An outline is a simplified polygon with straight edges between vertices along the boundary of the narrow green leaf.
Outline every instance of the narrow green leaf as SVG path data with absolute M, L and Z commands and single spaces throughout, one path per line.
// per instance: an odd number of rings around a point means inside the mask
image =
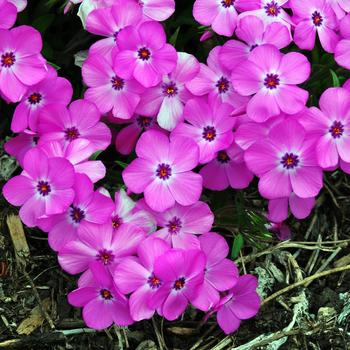
M 234 241 L 232 246 L 231 257 L 232 260 L 236 259 L 239 255 L 240 250 L 242 249 L 244 243 L 244 239 L 242 234 L 239 234 L 235 236 Z
M 170 36 L 169 43 L 174 46 L 176 45 L 176 44 L 179 32 L 179 31 L 181 27 L 178 27 L 171 37 Z
M 96 160 L 102 152 L 100 149 L 99 151 L 98 151 L 91 155 L 90 160 Z
M 128 166 L 128 164 L 120 161 L 115 161 L 116 165 L 117 164 L 124 169 Z
M 333 84 L 334 87 L 340 87 L 340 82 L 338 77 L 335 72 L 331 69 L 330 68 L 330 72 L 332 76 Z

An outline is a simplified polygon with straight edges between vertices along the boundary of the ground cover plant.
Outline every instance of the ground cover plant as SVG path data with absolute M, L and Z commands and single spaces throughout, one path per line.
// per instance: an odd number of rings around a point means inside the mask
M 349 334 L 347 322 L 350 313 L 348 232 L 347 221 L 350 163 L 350 4 L 341 0 L 237 1 L 198 0 L 190 2 L 167 0 L 118 0 L 48 1 L 0 0 L 0 78 L 2 150 L 1 164 L 3 216 L 9 231 L 0 236 L 2 321 L 5 326 L 0 347 L 97 348 L 251 349 L 260 347 L 270 349 L 347 349 Z M 31 314 L 20 321 L 10 309 L 16 302 Z M 318 292 L 325 280 L 330 283 L 326 294 Z M 42 291 L 37 284 L 39 278 L 45 280 Z M 266 305 L 276 304 L 271 312 Z

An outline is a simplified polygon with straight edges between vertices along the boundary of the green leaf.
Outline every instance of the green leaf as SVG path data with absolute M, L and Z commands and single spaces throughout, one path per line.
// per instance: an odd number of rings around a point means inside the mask
M 32 23 L 32 26 L 38 30 L 42 35 L 44 35 L 46 31 L 52 24 L 55 19 L 55 15 L 53 14 L 46 14 L 44 15 L 43 15 L 34 19 Z
M 61 69 L 62 68 L 57 65 L 51 62 L 47 61 L 47 63 L 53 67 L 53 68 L 57 70 L 57 71 Z
M 341 85 L 338 77 L 335 72 L 331 69 L 330 68 L 330 72 L 332 76 L 333 84 L 334 87 L 340 87 L 340 85 Z
M 98 151 L 91 155 L 90 160 L 96 160 L 103 151 L 101 150 Z
M 128 164 L 120 161 L 115 161 L 116 165 L 117 164 L 124 169 L 128 166 Z
M 232 246 L 231 257 L 232 260 L 236 259 L 239 255 L 240 250 L 242 249 L 244 243 L 244 239 L 242 234 L 239 234 L 235 236 L 234 241 Z
M 179 31 L 181 27 L 178 27 L 171 37 L 170 36 L 169 43 L 174 46 L 176 45 L 176 44 L 179 32 Z

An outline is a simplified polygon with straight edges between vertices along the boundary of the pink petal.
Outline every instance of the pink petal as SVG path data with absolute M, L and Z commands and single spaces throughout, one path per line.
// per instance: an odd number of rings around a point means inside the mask
M 291 180 L 290 180 L 288 172 L 282 171 L 277 168 L 274 168 L 268 172 L 263 175 L 260 179 L 259 184 L 259 191 L 262 196 L 268 199 L 274 199 L 284 197 L 288 197 L 292 191 Z
M 323 185 L 323 175 L 322 170 L 318 167 L 302 167 L 294 172 L 290 174 L 290 179 L 293 191 L 298 196 L 302 198 L 306 198 L 313 197 L 317 196 Z
M 31 197 L 35 194 L 34 190 L 34 186 L 32 180 L 24 176 L 20 175 L 12 178 L 4 185 L 3 190 L 3 194 L 7 201 L 14 205 L 18 206 L 22 205 Z
M 308 198 L 301 198 L 296 195 L 292 193 L 289 199 L 289 204 L 292 212 L 294 216 L 298 219 L 303 219 L 310 215 L 310 213 L 316 202 L 315 198 L 314 197 Z
M 148 185 L 144 191 L 145 200 L 148 206 L 153 210 L 158 212 L 162 212 L 174 206 L 175 202 L 174 196 L 170 189 L 168 184 L 163 180 L 159 179 L 155 179 Z M 177 174 L 176 176 L 177 178 L 183 174 Z M 174 181 L 172 179 L 172 184 Z

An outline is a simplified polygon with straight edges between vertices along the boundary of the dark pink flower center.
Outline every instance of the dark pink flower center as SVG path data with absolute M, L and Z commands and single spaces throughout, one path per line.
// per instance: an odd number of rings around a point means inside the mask
M 175 83 L 173 82 L 169 82 L 171 83 L 163 83 L 162 85 L 162 89 L 163 95 L 165 95 L 167 97 L 172 97 L 178 94 L 178 89 Z
M 70 209 L 70 216 L 74 223 L 80 223 L 85 217 L 85 212 L 81 209 L 72 205 Z
M 112 227 L 115 229 L 119 228 L 121 225 L 123 223 L 121 218 L 117 215 L 116 215 L 112 217 Z
M 172 174 L 172 172 L 171 168 L 168 164 L 162 163 L 163 164 L 159 164 L 157 169 L 156 172 L 157 177 L 158 177 L 163 180 L 166 180 L 170 178 Z
M 31 94 L 28 98 L 28 102 L 32 105 L 36 105 L 40 103 L 42 99 L 42 95 L 39 93 L 35 93 Z
M 1 65 L 6 68 L 13 66 L 16 60 L 16 58 L 13 52 L 8 52 L 3 54 L 2 53 L 1 60 Z
M 312 15 L 312 20 L 314 25 L 318 27 L 322 25 L 323 21 L 323 17 L 321 15 L 318 11 L 315 11 Z
M 330 128 L 329 127 L 329 132 L 330 132 L 333 138 L 339 138 L 343 135 L 344 131 L 344 126 L 341 122 L 335 121 L 334 122 Z
M 224 8 L 228 8 L 234 5 L 235 0 L 222 0 L 222 2 L 221 3 Z
M 182 226 L 182 224 L 181 220 L 177 217 L 175 215 L 172 220 L 171 219 L 167 225 L 166 225 L 170 234 L 177 234 L 180 230 Z
M 113 295 L 112 294 L 109 290 L 105 289 L 102 289 L 100 292 L 101 297 L 106 300 L 110 300 L 113 299 Z
M 202 137 L 207 141 L 211 142 L 215 140 L 216 136 L 216 129 L 212 126 L 207 126 L 203 128 Z
M 114 261 L 114 256 L 113 252 L 109 250 L 103 249 L 104 250 L 100 250 L 98 255 L 96 256 L 98 261 L 100 261 L 105 265 L 107 265 Z
M 136 120 L 138 125 L 141 129 L 146 129 L 150 127 L 152 123 L 153 119 L 152 117 L 138 116 Z
M 42 181 L 42 180 L 37 183 L 37 190 L 41 196 L 48 196 L 51 191 L 51 187 L 47 181 Z
M 266 88 L 273 90 L 271 89 L 276 89 L 279 84 L 280 84 L 280 80 L 278 75 L 276 74 L 267 74 L 264 80 L 264 84 Z
M 147 282 L 152 289 L 157 289 L 161 286 L 162 282 L 160 279 L 153 274 L 148 278 Z
M 273 17 L 277 17 L 281 11 L 279 6 L 277 5 L 279 4 L 274 1 L 272 1 L 264 6 L 264 8 L 266 12 L 267 15 Z
M 81 135 L 76 127 L 70 127 L 72 128 L 67 128 L 65 131 L 65 139 L 68 141 L 72 141 L 76 139 Z
M 183 287 L 184 289 L 185 283 L 186 282 L 184 277 L 182 277 L 175 281 L 173 288 L 173 289 L 177 290 L 181 290 Z
M 217 81 L 216 86 L 218 89 L 219 94 L 226 93 L 228 91 L 230 84 L 230 82 L 224 77 L 222 77 Z
M 119 91 L 123 89 L 125 84 L 124 80 L 118 77 L 119 76 L 115 76 L 111 79 L 112 87 L 113 89 Z
M 217 155 L 217 161 L 223 164 L 225 164 L 229 162 L 231 160 L 226 151 L 219 151 Z
M 282 164 L 284 168 L 288 169 L 292 169 L 296 167 L 299 163 L 299 156 L 292 153 L 285 153 L 285 154 L 282 158 L 280 163 Z
M 148 61 L 150 59 L 151 55 L 150 50 L 148 48 L 144 47 L 143 47 L 138 50 L 138 58 L 144 61 Z

